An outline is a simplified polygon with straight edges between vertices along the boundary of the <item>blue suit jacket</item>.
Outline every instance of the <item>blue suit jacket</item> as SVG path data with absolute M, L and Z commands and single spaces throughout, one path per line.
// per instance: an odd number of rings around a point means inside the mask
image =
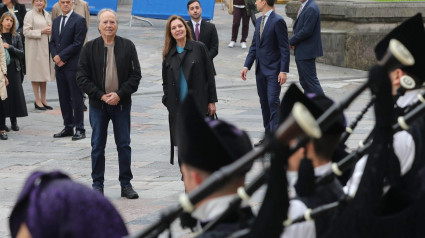
M 317 3 L 313 0 L 309 0 L 306 4 L 298 17 L 295 21 L 293 25 L 293 31 L 294 35 L 290 39 L 289 44 L 295 47 L 295 54 L 296 60 L 311 59 L 323 56 L 321 36 L 320 16 L 320 12 Z
M 284 19 L 273 11 L 270 15 L 266 22 L 266 24 L 263 29 L 261 40 L 259 35 L 261 22 L 261 17 L 258 18 L 256 22 L 256 27 L 251 46 L 245 62 L 244 66 L 250 70 L 255 59 L 256 63 L 256 75 L 260 69 L 262 73 L 267 76 L 272 75 L 277 75 L 281 72 L 289 72 L 290 55 L 288 39 L 287 27 Z
M 74 12 L 70 16 L 64 28 L 61 35 L 59 33 L 60 23 L 62 15 L 55 18 L 52 24 L 52 34 L 49 46 L 52 58 L 58 54 L 64 63 L 65 61 L 65 65 L 61 67 L 55 66 L 55 70 L 71 70 L 76 71 L 80 53 L 86 36 L 87 32 L 86 20 L 81 16 Z

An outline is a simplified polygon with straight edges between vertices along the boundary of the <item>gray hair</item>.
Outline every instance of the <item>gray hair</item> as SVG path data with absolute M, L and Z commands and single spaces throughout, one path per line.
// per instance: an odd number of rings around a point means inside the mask
M 112 13 L 115 16 L 117 24 L 118 26 L 118 20 L 116 12 L 112 9 L 108 8 L 104 8 L 100 10 L 97 15 L 98 25 L 99 27 L 100 25 L 100 17 L 103 13 L 108 12 Z

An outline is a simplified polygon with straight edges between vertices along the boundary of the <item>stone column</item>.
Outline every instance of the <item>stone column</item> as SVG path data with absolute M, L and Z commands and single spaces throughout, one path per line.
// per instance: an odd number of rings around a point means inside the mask
M 344 67 L 368 70 L 376 61 L 373 49 L 378 42 L 392 29 L 403 21 L 419 12 L 425 13 L 425 2 L 379 2 L 363 0 L 338 0 L 332 1 L 320 0 L 316 0 L 321 12 L 322 42 L 323 46 L 324 56 L 317 59 L 318 62 Z M 286 12 L 287 16 L 295 20 L 300 5 L 299 1 L 294 0 L 288 3 L 286 7 Z M 292 34 L 292 28 L 290 28 L 290 34 Z

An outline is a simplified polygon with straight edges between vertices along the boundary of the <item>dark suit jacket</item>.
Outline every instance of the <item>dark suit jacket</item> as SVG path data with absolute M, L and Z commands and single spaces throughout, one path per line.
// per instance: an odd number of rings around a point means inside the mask
M 320 12 L 317 3 L 313 0 L 309 0 L 304 7 L 298 17 L 295 21 L 293 27 L 293 31 L 294 35 L 290 38 L 290 45 L 295 46 L 295 50 L 294 52 L 296 60 L 311 59 L 323 56 L 322 44 L 321 37 L 321 33 Z
M 217 31 L 215 25 L 212 23 L 203 20 L 201 21 L 200 30 L 199 41 L 203 42 L 206 46 L 211 60 L 213 60 L 213 58 L 217 56 L 219 47 L 218 44 L 219 43 Z M 191 30 L 192 36 L 194 40 L 196 40 L 194 28 L 192 21 L 187 22 Z M 216 74 L 215 71 L 215 66 L 214 69 L 214 75 Z
M 260 69 L 262 73 L 267 76 L 272 75 L 277 75 L 281 72 L 289 72 L 290 55 L 288 39 L 287 27 L 285 22 L 282 17 L 278 15 L 273 11 L 267 20 L 263 30 L 261 41 L 259 34 L 261 22 L 261 17 L 257 18 L 255 31 L 250 49 L 245 62 L 244 67 L 251 69 L 254 59 L 256 62 L 256 75 Z
M 218 55 L 218 36 L 217 31 L 215 25 L 211 23 L 204 20 L 201 21 L 200 30 L 199 41 L 203 42 L 206 46 L 207 46 L 209 55 L 211 60 Z M 192 21 L 187 22 L 191 30 L 192 36 L 194 40 L 196 40 L 194 28 Z
M 52 24 L 52 32 L 51 39 L 49 45 L 50 50 L 52 58 L 58 54 L 64 63 L 65 61 L 65 65 L 61 67 L 55 66 L 55 70 L 69 70 L 76 71 L 80 53 L 86 36 L 87 30 L 86 22 L 84 18 L 76 13 L 74 11 L 68 20 L 65 25 L 61 35 L 59 33 L 59 28 L 62 15 L 55 18 Z

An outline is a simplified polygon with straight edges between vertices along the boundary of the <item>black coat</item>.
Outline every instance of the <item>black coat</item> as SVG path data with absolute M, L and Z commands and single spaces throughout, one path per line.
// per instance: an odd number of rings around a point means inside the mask
M 24 56 L 24 51 L 22 42 L 21 38 L 19 34 L 14 35 L 16 36 L 12 36 L 12 44 L 9 45 L 9 49 L 8 50 L 10 54 L 11 60 L 14 60 L 16 67 L 16 71 L 18 71 L 20 72 L 22 68 L 21 65 L 21 61 L 20 61 Z
M 77 79 L 77 86 L 90 97 L 90 105 L 98 107 L 102 107 L 103 105 L 101 98 L 105 93 L 105 75 L 104 75 L 106 64 L 106 48 L 102 37 L 99 37 L 86 43 L 81 52 L 78 64 Z M 134 43 L 127 39 L 115 35 L 115 41 L 114 52 L 119 83 L 119 88 L 116 92 L 120 98 L 119 105 L 129 105 L 131 102 L 131 94 L 137 91 L 141 78 L 141 71 L 136 49 Z
M 5 112 L 6 117 L 24 117 L 28 116 L 28 114 L 25 97 L 24 91 L 22 85 L 22 70 L 20 58 L 21 60 L 24 56 L 24 52 L 22 44 L 19 33 L 14 36 L 10 33 L 1 33 L 3 42 L 8 43 L 9 47 L 8 51 L 10 55 L 11 62 L 7 67 L 7 75 L 9 82 L 9 84 L 7 88 L 8 96 L 7 100 L 3 102 L 3 108 Z
M 203 42 L 206 46 L 211 60 L 217 56 L 219 47 L 218 44 L 219 43 L 217 31 L 215 25 L 212 23 L 203 20 L 201 21 L 200 30 L 199 41 Z M 187 21 L 189 28 L 190 26 L 192 36 L 194 40 L 196 40 L 194 26 L 193 27 L 192 21 Z M 214 75 L 215 73 L 215 67 L 214 69 Z
M 169 118 L 171 145 L 171 163 L 173 163 L 173 157 L 174 145 L 176 144 L 175 135 L 175 125 L 179 104 L 180 104 L 178 83 L 180 68 L 183 68 L 183 73 L 187 81 L 188 90 L 192 92 L 194 97 L 198 103 L 199 109 L 202 113 L 206 115 L 208 111 L 208 104 L 211 103 L 217 102 L 217 97 L 214 74 L 212 62 L 208 56 L 207 48 L 203 43 L 189 40 L 187 40 L 183 52 L 179 54 L 175 46 L 169 51 L 162 65 L 162 74 L 164 95 L 161 102 L 166 106 L 169 113 Z

